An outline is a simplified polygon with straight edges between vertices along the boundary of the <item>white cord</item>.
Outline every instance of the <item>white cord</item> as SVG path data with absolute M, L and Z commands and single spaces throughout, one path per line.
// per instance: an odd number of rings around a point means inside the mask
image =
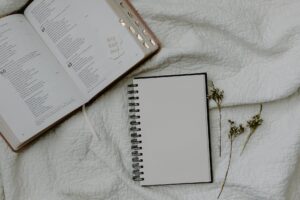
M 95 137 L 100 141 L 100 138 L 96 132 L 91 122 L 91 121 L 88 116 L 85 105 L 82 106 L 82 110 L 86 123 L 87 121 L 87 125 L 88 125 L 90 130 Z

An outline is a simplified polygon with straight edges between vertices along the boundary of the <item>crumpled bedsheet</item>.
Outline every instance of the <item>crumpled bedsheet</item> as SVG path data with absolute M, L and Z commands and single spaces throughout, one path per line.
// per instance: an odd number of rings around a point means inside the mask
M 85 109 L 89 122 L 80 111 L 41 137 L 20 154 L 13 153 L 4 142 L 0 139 L 0 200 L 91 200 L 114 199 L 185 200 L 216 200 L 221 186 L 227 165 L 229 153 L 229 141 L 227 136 L 229 125 L 226 120 L 230 119 L 242 123 L 258 112 L 260 103 L 263 104 L 263 124 L 252 137 L 243 155 L 239 155 L 246 136 L 236 138 L 233 149 L 233 157 L 227 183 L 220 199 L 229 200 L 296 200 L 300 198 L 300 96 L 299 89 L 300 81 L 300 2 L 296 0 L 179 0 L 133 0 L 132 2 L 162 42 L 162 49 L 157 55 L 117 83 Z M 127 86 L 134 76 L 192 73 L 207 72 L 209 80 L 225 91 L 223 114 L 222 143 L 223 148 L 222 157 L 218 157 L 218 112 L 214 103 L 210 104 L 211 134 L 214 182 L 210 184 L 200 184 L 142 187 L 131 179 L 131 163 L 129 125 L 127 101 Z

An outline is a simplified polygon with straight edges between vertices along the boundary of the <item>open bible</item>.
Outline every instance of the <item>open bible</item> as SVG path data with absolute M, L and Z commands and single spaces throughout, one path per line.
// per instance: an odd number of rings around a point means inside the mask
M 158 51 L 159 47 L 158 41 L 129 2 L 124 0 L 35 0 L 25 9 L 24 14 L 11 15 L 0 19 L 0 88 L 1 92 L 0 101 L 0 132 L 13 150 L 18 150 L 34 138 L 42 133 L 76 109 L 88 102 L 133 67 Z

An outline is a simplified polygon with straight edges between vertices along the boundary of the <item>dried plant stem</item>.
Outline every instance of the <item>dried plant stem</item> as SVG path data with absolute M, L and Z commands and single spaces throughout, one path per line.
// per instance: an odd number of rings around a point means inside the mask
M 224 97 L 224 91 L 219 89 L 220 88 L 216 88 L 212 82 L 212 87 L 208 96 L 209 101 L 210 100 L 212 100 L 216 103 L 219 113 L 219 134 L 220 132 L 219 139 L 219 154 L 220 158 L 222 154 L 221 152 L 222 148 L 221 141 L 221 128 L 222 124 L 221 119 L 222 121 L 221 107 L 222 109 L 221 105 Z
M 219 117 L 219 155 L 221 158 L 222 154 L 222 118 L 221 105 L 218 105 Z
M 232 155 L 233 142 L 233 138 L 231 136 L 230 141 L 230 151 L 228 164 L 226 172 L 225 177 L 222 184 L 221 189 L 217 198 L 219 199 L 224 189 L 228 175 L 230 167 Z
M 243 148 L 240 154 L 241 155 L 242 155 L 251 137 L 254 133 L 256 130 L 257 129 L 252 129 L 248 135 L 245 142 L 243 146 Z
M 249 141 L 252 136 L 256 131 L 258 127 L 262 125 L 263 121 L 263 118 L 262 120 L 261 115 L 263 107 L 261 103 L 259 113 L 254 116 L 253 116 L 251 120 L 247 121 L 247 127 L 251 128 L 250 129 L 250 132 L 247 137 L 242 150 L 240 154 L 241 155 L 242 155 Z
M 241 124 L 237 126 L 235 122 L 231 120 L 228 120 L 228 121 L 230 124 L 230 128 L 228 136 L 230 141 L 230 146 L 229 159 L 227 168 L 225 176 L 222 184 L 221 189 L 218 196 L 218 200 L 221 195 L 224 189 L 227 179 L 229 171 L 232 158 L 233 143 L 234 139 L 244 133 L 245 129 L 243 125 Z

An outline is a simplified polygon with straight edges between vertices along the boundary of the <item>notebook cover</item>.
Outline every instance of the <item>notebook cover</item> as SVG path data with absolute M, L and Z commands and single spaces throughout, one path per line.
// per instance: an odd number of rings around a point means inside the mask
M 164 78 L 168 77 L 185 76 L 191 76 L 200 75 L 204 76 L 205 80 L 205 90 L 206 108 L 207 126 L 208 142 L 209 156 L 210 174 L 210 181 L 200 182 L 193 182 L 175 183 L 168 183 L 174 185 L 174 184 L 178 184 L 197 183 L 209 183 L 213 182 L 212 162 L 211 153 L 211 149 L 210 132 L 209 113 L 209 106 L 207 97 L 208 93 L 207 82 L 207 74 L 205 73 L 195 73 L 193 74 L 189 74 L 171 75 L 155 76 L 143 77 L 139 77 L 135 78 L 136 80 L 141 79 L 147 79 Z M 148 185 L 143 185 L 143 180 L 141 183 L 142 186 L 162 185 L 169 185 L 167 184 L 160 184 L 160 183 Z M 142 130 L 141 133 L 142 135 Z M 143 176 L 142 174 L 141 177 Z M 141 146 L 143 146 L 142 144 Z M 143 141 L 142 142 L 143 144 Z

